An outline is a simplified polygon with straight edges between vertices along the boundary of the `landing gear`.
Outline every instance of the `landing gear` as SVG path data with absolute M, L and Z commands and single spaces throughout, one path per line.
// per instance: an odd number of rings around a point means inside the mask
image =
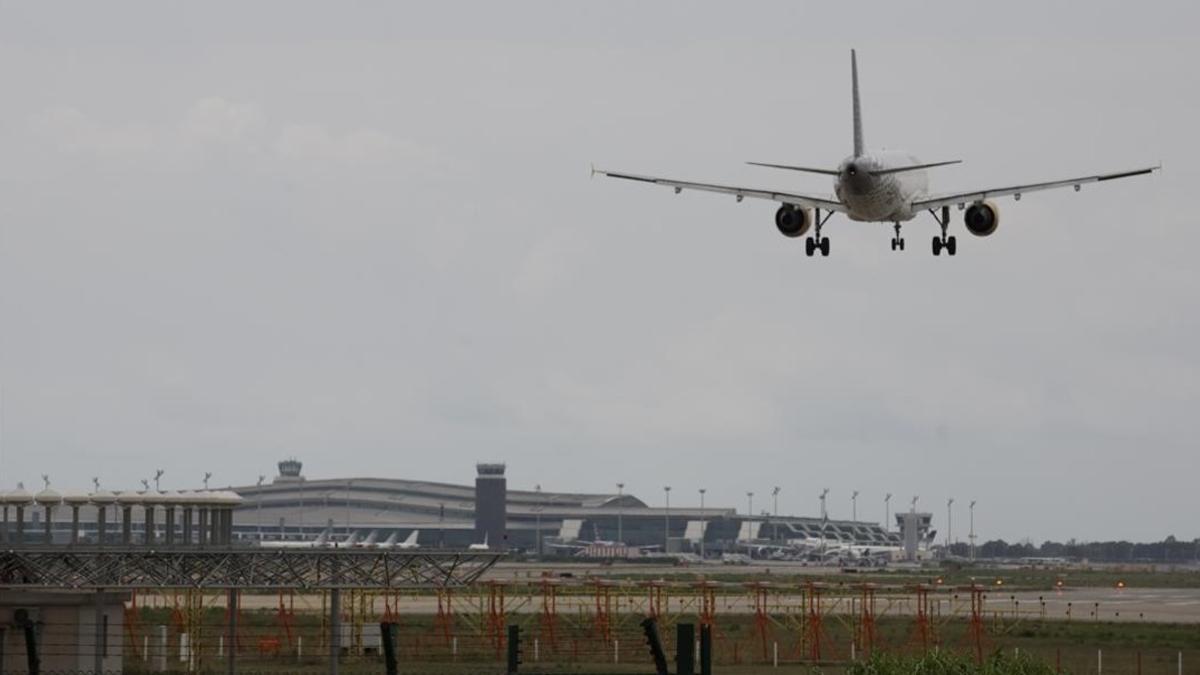
M 946 256 L 953 256 L 959 249 L 958 243 L 953 234 L 947 237 L 943 233 L 942 237 L 934 237 L 934 255 L 938 256 L 942 255 L 942 249 L 946 250 Z
M 814 210 L 815 216 L 813 223 L 815 228 L 814 235 L 806 238 L 805 248 L 807 256 L 812 257 L 816 251 L 820 251 L 822 257 L 828 257 L 830 249 L 829 238 L 821 236 L 821 230 L 825 222 L 833 215 L 832 211 L 828 212 L 823 219 L 820 208 Z
M 948 236 L 947 231 L 949 223 L 949 207 L 947 206 L 942 208 L 942 213 L 940 218 L 934 211 L 930 210 L 930 212 L 941 227 L 942 235 L 932 237 L 932 252 L 934 256 L 939 256 L 944 249 L 949 257 L 956 255 L 956 239 L 953 235 Z
M 895 235 L 891 241 L 891 246 L 893 251 L 899 250 L 904 251 L 904 239 L 900 236 L 901 226 L 899 222 L 894 223 Z

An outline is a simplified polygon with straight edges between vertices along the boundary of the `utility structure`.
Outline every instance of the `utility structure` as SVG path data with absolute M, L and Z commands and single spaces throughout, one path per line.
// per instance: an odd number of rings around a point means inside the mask
M 952 553 L 952 546 L 953 542 L 952 537 L 952 507 L 955 501 L 953 497 L 950 497 L 947 501 L 947 523 L 946 546 L 946 553 L 948 558 Z
M 618 543 L 624 544 L 623 529 L 623 489 L 625 486 L 625 482 L 618 482 L 616 485 L 618 489 L 617 531 L 617 539 Z
M 700 548 L 700 556 L 703 561 L 705 554 L 705 542 L 707 526 L 707 522 L 706 515 L 704 511 L 704 503 L 706 491 L 706 488 L 699 488 L 701 519 Z M 1198 550 L 1200 550 L 1200 546 L 1198 546 Z
M 852 520 L 857 522 L 857 498 L 860 493 L 857 489 L 852 492 L 851 502 L 852 500 Z
M 969 504 L 969 533 L 968 537 L 970 545 L 970 550 L 969 554 L 970 560 L 974 561 L 976 556 L 976 537 L 974 529 L 974 520 L 973 515 L 976 504 L 976 500 L 972 500 Z
M 670 496 L 671 486 L 668 485 L 663 487 L 665 496 L 664 527 L 664 553 L 670 552 L 670 547 L 669 543 L 670 539 Z
M 883 524 L 883 526 L 885 533 L 890 531 L 890 499 L 894 496 L 890 492 L 885 494 L 884 502 L 885 504 L 885 518 Z
M 778 503 L 778 496 L 781 490 L 781 486 L 774 486 L 772 490 L 773 504 L 773 531 L 772 538 L 774 541 L 778 541 L 778 518 L 779 514 Z

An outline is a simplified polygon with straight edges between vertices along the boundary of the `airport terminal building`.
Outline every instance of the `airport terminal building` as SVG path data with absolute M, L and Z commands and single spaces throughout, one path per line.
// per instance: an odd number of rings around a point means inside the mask
M 536 550 L 540 538 L 544 549 L 569 542 L 622 542 L 628 546 L 680 552 L 698 551 L 702 539 L 707 551 L 733 550 L 735 542 L 793 540 L 817 537 L 865 546 L 901 546 L 900 534 L 886 531 L 877 523 L 785 516 L 747 516 L 731 508 L 653 507 L 629 493 L 595 494 L 507 489 L 506 466 L 500 463 L 477 464 L 474 486 L 395 478 L 360 477 L 310 480 L 303 476 L 299 460 L 279 462 L 279 475 L 269 483 L 229 488 L 243 499 L 234 512 L 233 535 L 236 541 L 295 541 L 311 539 L 328 530 L 335 537 L 375 535 L 381 541 L 394 534 L 403 539 L 416 529 L 422 547 L 460 548 L 481 543 L 495 549 Z

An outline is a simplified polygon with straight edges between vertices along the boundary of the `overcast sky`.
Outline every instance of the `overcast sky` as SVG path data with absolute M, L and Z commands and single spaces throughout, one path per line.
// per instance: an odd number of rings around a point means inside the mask
M 780 512 L 815 514 L 819 489 L 829 486 L 831 516 L 850 517 L 850 491 L 860 489 L 859 517 L 882 520 L 885 491 L 896 509 L 917 495 L 944 531 L 947 497 L 956 497 L 954 532 L 965 537 L 968 500 L 979 499 L 975 523 L 981 538 L 1196 538 L 1200 393 L 1200 229 L 1197 225 L 1200 12 L 1194 3 L 847 3 L 551 2 L 541 3 L 0 3 L 0 489 L 38 485 L 43 472 L 60 488 L 130 488 L 162 467 L 164 488 L 250 483 L 293 454 L 312 478 L 371 475 L 470 483 L 476 460 L 508 461 L 510 487 L 612 492 L 617 482 L 655 506 L 670 483 L 673 504 L 694 503 L 702 486 L 711 505 L 763 508 L 778 484 Z M 958 256 L 932 258 L 930 216 L 906 224 L 907 252 L 892 253 L 889 226 L 830 220 L 831 257 L 813 260 L 772 226 L 773 204 L 589 177 L 588 166 L 830 194 L 827 178 L 744 166 L 746 159 L 834 167 L 851 149 L 849 48 L 858 48 L 867 146 L 911 151 L 925 161 L 966 160 L 930 175 L 934 193 L 1163 164 L 1162 174 L 1001 201 L 1002 225 L 989 240 L 967 235 L 955 211 Z

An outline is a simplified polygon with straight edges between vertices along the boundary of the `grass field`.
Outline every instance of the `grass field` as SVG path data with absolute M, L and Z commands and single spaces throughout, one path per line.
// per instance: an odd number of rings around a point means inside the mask
M 934 638 L 922 649 L 913 620 L 900 617 L 879 618 L 874 625 L 874 640 L 865 640 L 862 626 L 850 619 L 827 618 L 820 632 L 821 661 L 814 665 L 811 626 L 756 623 L 754 616 L 720 616 L 714 646 L 715 671 L 723 674 L 841 672 L 855 660 L 865 659 L 867 653 L 913 656 L 935 651 L 974 658 L 975 648 L 967 622 L 955 618 L 933 626 Z M 1103 650 L 1103 673 L 1174 675 L 1181 655 L 1186 673 L 1200 672 L 1200 625 L 1176 624 L 1082 622 L 1028 620 L 984 625 L 981 653 L 1028 656 L 1054 669 L 1080 674 L 1097 672 L 1097 650 Z M 613 665 L 614 644 L 599 639 L 589 617 L 565 617 L 552 636 L 534 614 L 508 617 L 523 626 L 525 665 L 521 672 L 542 673 L 618 674 L 654 672 L 635 616 L 613 622 L 609 636 L 619 644 L 619 664 Z M 402 673 L 503 673 L 503 646 L 489 639 L 490 627 L 461 617 L 453 628 L 453 649 L 431 615 L 404 615 L 400 621 L 398 647 Z M 239 668 L 242 673 L 317 673 L 326 671 L 325 626 L 317 613 L 296 614 L 288 640 L 272 612 L 243 612 Z M 200 617 L 201 664 L 205 670 L 221 669 L 217 640 L 224 634 L 224 612 L 214 607 Z M 345 655 L 341 672 L 382 673 L 380 655 Z M 172 624 L 170 611 L 142 609 L 137 622 L 148 635 L 151 626 Z M 126 673 L 148 672 L 148 663 L 138 659 L 132 639 L 126 649 Z M 674 655 L 674 626 L 666 621 L 661 630 L 666 654 Z M 305 645 L 300 656 L 295 655 L 296 637 Z M 891 675 L 855 670 L 852 675 Z M 534 656 L 533 640 L 539 640 L 539 653 Z M 772 666 L 778 649 L 779 668 Z M 277 654 L 263 647 L 278 647 Z

